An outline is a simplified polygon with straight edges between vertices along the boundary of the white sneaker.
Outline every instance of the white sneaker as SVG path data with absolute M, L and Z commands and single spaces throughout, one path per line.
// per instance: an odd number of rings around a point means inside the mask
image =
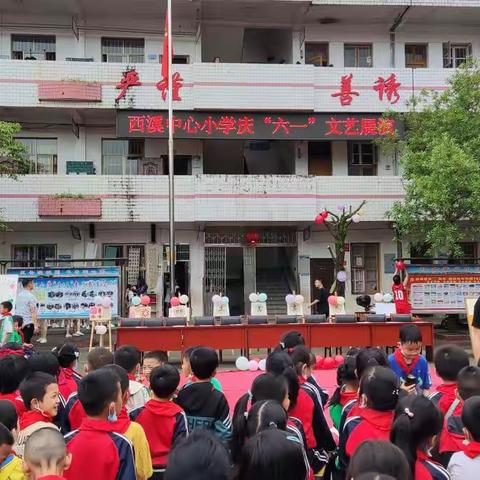
M 43 344 L 47 343 L 47 339 L 43 338 L 41 338 L 37 340 L 37 342 Z
M 80 331 L 77 332 L 72 335 L 76 337 L 83 336 L 85 336 L 83 335 L 85 334 Z
M 72 336 L 73 335 L 69 333 L 65 335 L 65 338 L 71 338 Z

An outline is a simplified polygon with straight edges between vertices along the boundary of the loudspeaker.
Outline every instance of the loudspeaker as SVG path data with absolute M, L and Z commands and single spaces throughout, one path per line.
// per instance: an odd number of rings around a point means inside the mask
M 156 243 L 156 226 L 155 224 L 151 224 L 150 227 L 150 242 L 152 243 Z

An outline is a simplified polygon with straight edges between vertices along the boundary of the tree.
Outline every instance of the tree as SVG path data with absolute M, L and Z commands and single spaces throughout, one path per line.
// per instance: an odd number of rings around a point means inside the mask
M 401 115 L 405 122 L 405 136 L 401 139 L 391 140 L 400 151 L 405 193 L 404 201 L 396 202 L 387 215 L 395 224 L 398 238 L 412 243 L 429 245 L 429 254 L 448 254 L 454 256 L 461 256 L 460 242 L 470 239 L 479 231 L 480 219 L 480 67 L 474 63 L 458 69 L 449 80 L 449 89 L 441 94 L 429 95 L 424 93 L 412 103 L 412 110 Z
M 19 175 L 28 173 L 30 169 L 30 164 L 25 155 L 26 150 L 23 144 L 14 137 L 21 131 L 21 127 L 18 123 L 6 122 L 0 121 L 0 176 L 7 176 L 13 178 L 15 178 Z

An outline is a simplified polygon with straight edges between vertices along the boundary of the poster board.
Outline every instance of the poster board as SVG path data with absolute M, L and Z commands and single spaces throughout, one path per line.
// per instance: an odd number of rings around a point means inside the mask
M 110 267 L 70 268 L 16 268 L 8 269 L 7 273 L 16 275 L 20 278 L 34 278 L 34 288 L 33 292 L 38 302 L 38 315 L 40 319 L 60 318 L 64 319 L 73 318 L 90 318 L 89 308 L 95 306 L 94 300 L 95 296 L 108 296 L 112 298 L 112 316 L 118 316 L 119 308 L 120 267 Z
M 297 303 L 293 302 L 295 303 L 287 303 L 287 315 L 292 316 L 302 316 L 302 318 L 304 314 L 303 311 L 303 304 Z
M 480 329 L 473 327 L 472 325 L 474 314 L 474 308 L 477 301 L 478 297 L 470 297 L 465 299 L 465 307 L 467 316 L 467 320 L 470 337 L 473 355 L 477 363 L 480 358 Z
M 8 301 L 12 303 L 13 307 L 12 313 L 16 312 L 15 311 L 15 303 L 18 286 L 19 279 L 18 275 L 12 274 L 5 275 L 0 275 L 0 302 Z
M 407 271 L 409 275 L 410 302 L 412 306 L 412 313 L 465 313 L 465 298 L 478 298 L 480 294 L 480 265 L 453 265 L 439 264 L 437 265 L 407 265 Z
M 215 303 L 213 305 L 213 316 L 216 317 L 226 317 L 230 316 L 229 304 Z
M 177 305 L 179 306 L 171 307 L 169 308 L 168 313 L 169 318 L 173 318 L 177 317 L 190 319 L 189 318 L 189 307 L 185 305 Z
M 251 305 L 251 315 L 254 316 L 266 316 L 267 314 L 267 306 L 266 302 L 252 302 Z
M 395 314 L 396 312 L 395 304 L 393 303 L 375 303 L 375 314 L 385 315 L 389 318 L 391 314 Z

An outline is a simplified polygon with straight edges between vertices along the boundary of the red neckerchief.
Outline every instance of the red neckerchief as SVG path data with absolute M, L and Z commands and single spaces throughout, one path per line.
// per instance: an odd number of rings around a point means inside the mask
M 413 370 L 420 359 L 420 355 L 417 355 L 415 359 L 413 360 L 411 364 L 407 364 L 404 357 L 401 352 L 399 348 L 397 348 L 394 353 L 394 357 L 397 363 L 401 369 L 405 372 L 406 376 L 408 376 Z
M 443 384 L 439 385 L 435 390 L 441 394 L 441 396 L 438 403 L 438 407 L 441 412 L 445 415 L 453 403 L 456 399 L 456 390 L 458 386 L 457 382 L 449 384 Z
M 469 441 L 469 443 L 468 444 L 464 446 L 463 451 L 468 457 L 473 459 L 479 456 L 480 456 L 480 442 L 474 441 Z
M 341 391 L 340 394 L 340 399 L 339 404 L 343 406 L 345 406 L 348 402 L 357 398 L 358 397 L 358 393 L 357 391 L 353 391 L 347 392 Z
M 390 431 L 393 421 L 394 415 L 394 411 L 380 411 L 374 410 L 370 408 L 365 408 L 360 410 L 359 416 L 366 420 L 369 423 L 375 426 L 378 430 Z
M 41 412 L 37 410 L 31 410 L 25 412 L 21 417 L 19 422 L 19 426 L 20 430 L 23 430 L 29 426 L 35 423 L 39 422 L 43 422 L 52 423 L 53 421 L 52 417 L 48 414 L 44 412 Z
M 24 352 L 23 349 L 16 350 L 12 350 L 12 349 L 7 348 L 5 349 L 1 349 L 0 352 L 0 358 L 3 358 L 9 356 L 24 356 Z
M 427 453 L 420 449 L 417 449 L 416 453 L 417 459 L 417 461 L 432 461 L 431 456 L 427 454 Z
M 135 375 L 134 375 L 130 373 L 128 373 L 128 376 L 129 380 L 134 381 L 136 381 L 136 379 Z
M 113 423 L 115 432 L 122 434 L 124 434 L 128 429 L 131 423 L 131 421 L 127 413 L 126 407 L 124 405 L 118 417 L 116 422 L 111 422 Z

